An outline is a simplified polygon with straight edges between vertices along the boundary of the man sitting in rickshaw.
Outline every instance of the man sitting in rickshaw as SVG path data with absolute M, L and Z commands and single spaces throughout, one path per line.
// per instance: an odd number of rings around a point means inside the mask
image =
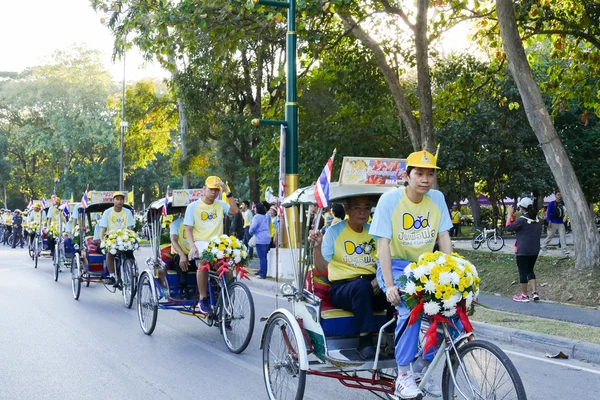
M 50 229 L 53 225 L 58 230 L 61 222 L 63 225 L 66 221 L 66 220 L 62 212 L 59 208 L 61 200 L 60 198 L 56 197 L 52 207 L 50 207 L 47 213 L 47 228 Z M 51 255 L 54 256 L 55 246 L 57 238 L 53 237 L 48 240 L 48 245 L 50 249 Z M 62 232 L 58 232 L 59 235 L 62 235 Z
M 41 210 L 41 204 L 39 203 L 35 203 L 32 208 L 32 210 L 29 214 L 28 216 L 28 220 L 31 225 L 35 222 L 40 223 L 41 226 L 44 222 L 46 218 L 45 214 Z M 33 242 L 38 232 L 34 231 L 31 234 L 30 240 L 33 244 Z
M 185 226 L 182 226 L 183 221 L 183 217 L 180 215 L 171 223 L 170 228 L 171 252 L 173 256 L 172 261 L 172 266 L 176 269 L 180 285 L 180 291 L 183 298 L 187 298 L 189 295 L 187 285 L 187 272 L 196 272 L 196 267 L 195 263 L 190 263 L 186 253 L 181 245 L 180 234 L 182 237 L 185 233 Z
M 118 191 L 113 194 L 113 202 L 114 206 L 104 211 L 100 222 L 96 225 L 100 225 L 100 238 L 105 238 L 106 233 L 116 230 L 128 229 L 132 231 L 135 225 L 133 216 L 130 210 L 123 207 L 125 200 L 125 196 L 123 192 Z M 107 284 L 118 287 L 118 284 L 115 279 L 115 272 L 114 255 L 107 251 L 106 256 L 106 262 L 109 273 L 109 277 Z M 125 252 L 126 259 L 134 261 L 133 251 L 130 250 Z
M 226 192 L 228 187 L 216 176 L 209 176 L 206 180 L 204 198 L 199 199 L 189 204 L 186 210 L 183 222 L 186 231 L 186 235 L 190 243 L 190 251 L 187 258 L 191 260 L 202 255 L 203 251 L 207 248 L 210 240 L 215 236 L 219 236 L 223 233 L 224 219 L 225 214 L 233 215 L 239 212 L 237 205 L 231 192 Z M 193 311 L 202 314 L 208 314 L 210 311 L 210 303 L 208 297 L 208 271 L 198 269 L 197 276 L 197 285 L 200 296 L 198 304 Z M 228 203 L 217 199 L 222 189 L 228 199 Z
M 310 232 L 309 239 L 314 244 L 313 253 L 313 261 L 318 273 L 328 273 L 328 279 L 331 283 L 330 294 L 332 304 L 336 307 L 353 312 L 356 329 L 359 333 L 359 342 L 358 351 L 362 358 L 367 359 L 374 357 L 375 353 L 371 334 L 378 331 L 380 327 L 375 321 L 373 311 L 380 311 L 392 308 L 379 286 L 376 279 L 376 263 L 377 255 L 374 237 L 369 234 L 369 219 L 372 206 L 369 196 L 357 196 L 348 199 L 344 209 L 349 218 L 329 227 L 324 236 L 319 230 Z

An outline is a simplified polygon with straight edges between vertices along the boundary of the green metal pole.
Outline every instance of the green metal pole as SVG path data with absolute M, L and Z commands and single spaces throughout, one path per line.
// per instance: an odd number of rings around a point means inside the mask
M 287 68 L 286 93 L 286 107 L 285 118 L 287 122 L 286 149 L 286 185 L 285 187 L 286 195 L 291 195 L 294 191 L 298 189 L 298 114 L 297 91 L 297 72 L 296 68 L 297 50 L 296 21 L 296 0 L 288 0 L 288 28 L 286 46 L 288 67 Z

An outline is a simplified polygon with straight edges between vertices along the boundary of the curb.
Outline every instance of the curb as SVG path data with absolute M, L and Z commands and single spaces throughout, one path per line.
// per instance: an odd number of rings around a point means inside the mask
M 503 327 L 481 322 L 472 321 L 477 336 L 480 336 L 486 339 L 498 341 L 545 353 L 556 354 L 561 351 L 567 355 L 572 359 L 590 362 L 600 364 L 600 345 L 544 334 L 524 331 Z
M 584 360 L 591 363 L 600 364 L 600 345 L 596 344 L 544 334 L 513 329 L 476 321 L 471 321 L 477 336 L 485 339 L 515 345 L 519 347 L 534 350 L 544 353 L 557 354 L 560 350 L 574 360 Z M 254 288 L 276 292 L 279 288 L 276 282 L 271 280 L 252 279 L 249 281 L 243 280 L 250 288 Z M 279 285 L 287 281 L 283 280 L 279 282 Z

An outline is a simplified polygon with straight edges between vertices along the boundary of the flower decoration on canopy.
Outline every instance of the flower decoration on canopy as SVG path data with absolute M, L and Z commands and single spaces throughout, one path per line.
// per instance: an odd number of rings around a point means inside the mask
M 135 232 L 127 229 L 122 229 L 120 230 L 114 230 L 109 232 L 102 241 L 100 246 L 104 254 L 109 253 L 113 255 L 120 251 L 132 251 L 137 249 L 140 244 L 140 238 Z

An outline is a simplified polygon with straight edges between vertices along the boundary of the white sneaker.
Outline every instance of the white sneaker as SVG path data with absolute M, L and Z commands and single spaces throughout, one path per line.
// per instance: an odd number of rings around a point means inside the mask
M 433 379 L 429 378 L 425 383 L 423 387 L 423 391 L 427 394 L 432 397 L 438 398 L 442 396 L 442 392 L 441 388 Z M 420 373 L 415 373 L 415 380 L 419 385 L 427 370 L 426 368 Z
M 402 399 L 423 399 L 423 393 L 418 387 L 415 381 L 415 376 L 409 371 L 403 373 L 399 375 L 396 381 L 396 386 L 395 395 Z

